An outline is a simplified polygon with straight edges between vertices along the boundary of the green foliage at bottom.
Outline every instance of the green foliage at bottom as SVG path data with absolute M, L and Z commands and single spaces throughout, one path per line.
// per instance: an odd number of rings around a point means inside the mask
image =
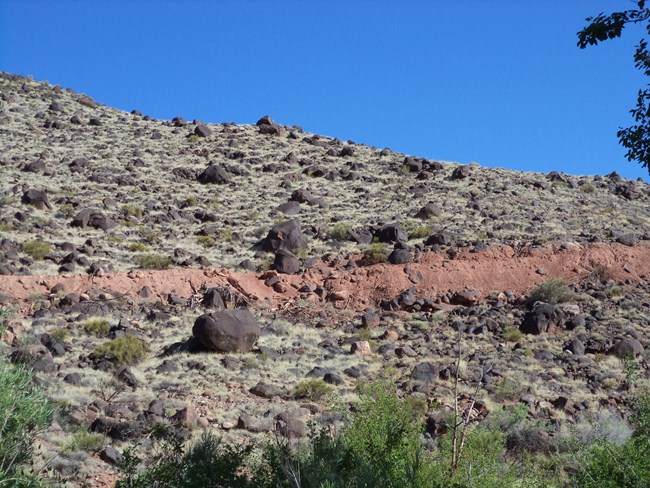
M 32 447 L 36 433 L 49 425 L 52 418 L 52 410 L 48 401 L 40 389 L 32 380 L 32 375 L 30 370 L 22 366 L 16 366 L 9 364 L 0 364 L 0 487 L 24 487 L 41 486 L 37 479 L 24 474 L 23 467 L 31 461 Z
M 398 398 L 394 386 L 384 382 L 371 384 L 362 390 L 361 399 L 346 429 L 339 435 L 332 435 L 325 429 L 313 429 L 305 445 L 297 448 L 286 441 L 277 441 L 263 446 L 224 446 L 214 435 L 204 434 L 196 444 L 185 451 L 180 443 L 168 442 L 163 455 L 147 469 L 139 472 L 139 460 L 127 451 L 123 468 L 124 476 L 116 488 L 141 488 L 155 486 L 162 488 L 206 487 L 307 488 L 460 488 L 507 487 L 546 488 L 553 486 L 548 479 L 542 481 L 521 462 L 515 463 L 505 459 L 505 435 L 499 431 L 484 429 L 475 431 L 468 439 L 465 455 L 458 471 L 452 476 L 449 470 L 449 442 L 445 441 L 435 453 L 428 453 L 421 446 L 422 425 L 414 416 L 408 402 Z
M 636 399 L 633 404 L 633 414 L 631 418 L 637 429 L 629 440 L 620 446 L 608 440 L 602 440 L 594 445 L 587 453 L 580 471 L 575 479 L 574 486 L 584 488 L 647 488 L 650 484 L 650 396 L 645 395 Z

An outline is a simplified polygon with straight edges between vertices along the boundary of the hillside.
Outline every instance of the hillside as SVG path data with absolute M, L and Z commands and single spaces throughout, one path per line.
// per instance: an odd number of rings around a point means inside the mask
M 59 408 L 55 423 L 40 438 L 39 463 L 53 458 L 47 471 L 72 486 L 110 486 L 116 477 L 109 448 L 121 450 L 137 441 L 146 443 L 155 423 L 177 425 L 187 437 L 208 429 L 237 442 L 266 435 L 280 423 L 295 437 L 305 437 L 309 420 L 338 426 L 331 404 L 354 405 L 357 385 L 384 377 L 392 380 L 402 395 L 422 400 L 430 428 L 452 406 L 458 331 L 463 352 L 462 391 L 473 392 L 478 373 L 490 366 L 473 413 L 482 419 L 506 406 L 526 405 L 529 419 L 545 423 L 545 436 L 559 439 L 567 429 L 607 415 L 624 418 L 632 357 L 640 391 L 650 386 L 650 185 L 620 177 L 530 173 L 437 161 L 305 132 L 301 127 L 280 125 L 265 115 L 254 125 L 154 119 L 135 110 L 129 114 L 100 104 L 87 95 L 5 72 L 0 77 L 0 293 L 6 357 L 29 364 Z M 253 331 L 253 341 L 234 333 L 232 350 L 209 351 L 208 339 L 196 330 L 207 313 Z M 107 346 L 122 338 L 133 341 L 140 356 L 125 360 Z M 308 379 L 324 380 L 328 395 L 303 392 Z M 79 438 L 94 438 L 91 448 L 81 448 Z M 429 428 L 424 438 L 435 444 L 436 429 Z M 242 306 L 251 312 L 244 318 L 235 315 Z M 469 393 L 461 400 L 469 409 Z

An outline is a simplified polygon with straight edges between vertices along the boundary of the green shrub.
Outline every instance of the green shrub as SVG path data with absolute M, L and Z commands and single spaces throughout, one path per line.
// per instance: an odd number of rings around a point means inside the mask
M 185 204 L 190 207 L 193 207 L 197 205 L 198 203 L 198 198 L 193 196 L 192 196 L 185 198 Z
M 133 449 L 125 451 L 122 467 L 124 475 L 115 488 L 183 487 L 296 488 L 460 488 L 549 488 L 557 486 L 550 476 L 538 477 L 521 458 L 506 458 L 505 433 L 496 428 L 481 428 L 471 431 L 458 469 L 453 475 L 450 471 L 449 456 L 451 445 L 450 436 L 440 439 L 440 447 L 432 453 L 423 450 L 420 437 L 423 427 L 421 401 L 400 400 L 392 383 L 384 380 L 361 388 L 359 401 L 340 435 L 333 435 L 329 429 L 312 427 L 305 447 L 296 446 L 278 436 L 260 451 L 253 445 L 223 445 L 214 435 L 206 433 L 191 447 L 185 448 L 179 438 L 168 437 L 153 464 L 143 471 L 139 469 L 141 464 Z
M 322 400 L 334 393 L 334 388 L 330 385 L 321 379 L 310 379 L 301 382 L 294 387 L 293 392 L 294 397 L 298 399 L 305 399 L 309 401 L 317 402 Z
M 90 433 L 86 431 L 77 431 L 63 449 L 64 452 L 73 452 L 78 451 L 95 452 L 99 451 L 103 447 L 104 441 L 104 435 L 95 433 Z
M 141 267 L 145 269 L 166 269 L 173 264 L 172 259 L 168 256 L 153 254 L 148 254 L 146 255 L 140 256 L 136 259 L 136 263 Z
M 153 230 L 146 229 L 145 227 L 141 227 L 137 230 L 141 236 L 147 243 L 152 244 L 156 242 L 159 238 L 160 236 L 160 232 Z
M 540 301 L 552 304 L 557 304 L 569 301 L 574 299 L 575 295 L 568 286 L 567 282 L 559 278 L 551 278 L 546 281 L 534 289 L 530 294 L 526 302 L 527 306 L 531 307 L 536 301 Z
M 581 187 L 580 188 L 580 191 L 584 193 L 590 194 L 595 192 L 595 188 L 596 189 L 594 185 L 590 183 L 579 186 Z
M 508 342 L 516 342 L 523 338 L 524 334 L 517 328 L 513 327 L 506 327 L 503 331 L 503 339 Z
M 93 318 L 85 322 L 84 327 L 85 332 L 91 335 L 98 337 L 106 337 L 108 334 L 111 328 L 110 322 L 106 319 L 102 318 Z
M 383 244 L 379 243 L 373 243 L 364 251 L 363 255 L 363 259 L 369 264 L 377 264 L 386 262 L 388 258 L 388 254 L 386 248 Z
M 140 206 L 133 204 L 127 204 L 122 207 L 122 213 L 125 215 L 135 217 L 139 219 L 141 218 L 143 214 L 143 210 Z
M 77 211 L 73 205 L 69 204 L 64 204 L 59 206 L 57 211 L 56 216 L 60 218 L 70 218 L 74 216 Z
M 428 228 L 424 226 L 419 226 L 421 227 L 417 227 L 412 231 L 410 232 L 408 238 L 411 239 L 417 239 L 429 237 L 432 233 L 432 231 Z
M 102 357 L 114 361 L 119 365 L 130 365 L 142 359 L 148 350 L 146 344 L 133 335 L 125 335 L 104 343 L 97 346 L 93 352 L 96 357 Z
M 13 230 L 13 225 L 10 223 L 0 223 L 0 232 L 9 232 Z
M 615 300 L 622 297 L 624 294 L 624 289 L 620 286 L 613 286 L 605 290 L 605 295 L 610 299 Z
M 133 242 L 128 245 L 128 250 L 131 252 L 147 252 L 149 249 L 145 244 L 137 242 Z
M 216 239 L 211 236 L 203 235 L 197 237 L 197 243 L 206 248 L 212 247 L 216 245 Z
M 222 229 L 219 233 L 219 238 L 225 242 L 231 242 L 233 241 L 235 236 L 232 230 L 233 229 L 227 228 L 229 229 Z
M 329 228 L 327 231 L 327 237 L 333 240 L 344 241 L 349 239 L 349 234 L 353 227 L 349 224 L 343 223 L 337 223 Z
M 60 327 L 55 329 L 50 332 L 50 335 L 55 341 L 60 342 L 64 340 L 68 337 L 69 333 L 68 329 L 64 327 Z
M 144 472 L 139 469 L 141 462 L 133 449 L 126 449 L 121 466 L 123 477 L 117 481 L 115 488 L 149 488 L 155 486 L 170 488 L 227 487 L 238 488 L 269 488 L 273 485 L 262 482 L 263 476 L 258 477 L 244 469 L 253 451 L 252 445 L 225 445 L 213 434 L 208 432 L 203 434 L 199 440 L 189 448 L 185 448 L 181 439 L 173 434 L 165 434 L 159 450 L 163 453 Z
M 28 255 L 32 258 L 36 260 L 41 260 L 52 252 L 52 248 L 50 244 L 46 242 L 38 240 L 34 240 L 27 242 L 23 243 L 22 248 L 23 252 Z
M 611 441 L 602 439 L 590 448 L 580 464 L 580 470 L 574 481 L 573 486 L 583 488 L 636 488 L 647 487 L 650 479 L 650 396 L 646 394 L 633 401 L 631 420 L 636 428 L 631 438 L 622 445 L 618 445 Z
M 22 366 L 15 366 L 8 364 L 0 364 L 0 371 L 0 435 L 0 486 L 21 486 L 17 484 L 10 484 L 9 480 L 16 476 L 21 476 L 22 466 L 31 461 L 32 447 L 36 433 L 45 428 L 51 423 L 53 413 L 49 402 L 39 387 L 32 381 L 32 371 Z M 34 486 L 25 483 L 23 486 Z

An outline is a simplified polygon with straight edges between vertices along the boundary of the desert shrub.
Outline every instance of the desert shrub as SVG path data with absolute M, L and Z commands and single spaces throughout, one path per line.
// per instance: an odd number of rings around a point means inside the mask
M 592 267 L 590 277 L 597 279 L 601 281 L 607 281 L 613 278 L 613 273 L 611 268 L 601 264 L 597 264 Z
M 337 223 L 329 228 L 327 231 L 327 236 L 329 239 L 341 241 L 349 240 L 349 233 L 353 227 L 349 224 L 343 223 Z
M 608 439 L 601 439 L 591 446 L 579 464 L 580 468 L 578 473 L 573 482 L 573 486 L 583 488 L 635 488 L 646 487 L 650 476 L 650 396 L 646 394 L 634 400 L 632 404 L 632 414 L 630 418 L 636 429 L 630 438 L 620 445 Z
M 202 246 L 206 248 L 212 247 L 216 245 L 216 240 L 213 236 L 202 235 L 197 237 L 197 243 Z
M 503 331 L 503 339 L 508 342 L 516 342 L 523 338 L 524 334 L 517 328 L 513 327 L 506 327 Z
M 139 469 L 141 462 L 133 449 L 126 450 L 123 456 L 122 468 L 123 476 L 116 484 L 115 488 L 148 488 L 154 486 L 170 488 L 221 487 L 244 488 L 264 487 L 264 482 L 254 480 L 255 476 L 249 476 L 250 472 L 243 469 L 251 455 L 253 449 L 251 445 L 224 445 L 219 438 L 210 433 L 204 433 L 198 441 L 188 448 L 184 447 L 181 438 L 171 435 L 166 435 L 160 448 L 161 454 L 154 463 L 141 473 Z
M 73 205 L 69 204 L 63 204 L 58 207 L 57 211 L 56 216 L 60 218 L 70 218 L 74 216 L 77 211 Z
M 232 230 L 232 229 L 227 228 L 229 229 L 222 229 L 219 233 L 219 237 L 225 242 L 231 242 L 234 240 L 235 236 Z
M 10 223 L 0 223 L 0 232 L 10 232 L 12 229 L 13 231 L 13 225 Z
M 624 294 L 624 289 L 620 286 L 612 286 L 604 291 L 605 295 L 610 299 L 616 299 L 622 297 Z
M 125 215 L 135 217 L 139 219 L 141 218 L 143 214 L 143 210 L 140 206 L 133 204 L 127 204 L 122 207 L 122 213 Z
M 150 249 L 144 244 L 139 242 L 133 242 L 128 245 L 128 250 L 131 252 L 146 252 Z
M 386 262 L 388 258 L 388 254 L 386 249 L 384 245 L 380 243 L 373 243 L 364 251 L 363 255 L 363 259 L 369 264 L 375 264 L 382 263 Z
M 190 207 L 193 207 L 197 205 L 198 203 L 198 198 L 193 196 L 192 196 L 185 198 L 185 204 Z
M 38 240 L 34 240 L 23 243 L 22 248 L 23 252 L 28 255 L 32 258 L 36 260 L 42 260 L 46 256 L 52 252 L 52 248 L 50 244 L 46 242 Z
M 143 358 L 147 351 L 147 346 L 135 336 L 127 334 L 97 346 L 93 352 L 96 357 L 103 357 L 116 362 L 119 365 L 128 365 L 136 362 Z
M 417 227 L 410 232 L 408 238 L 411 239 L 416 239 L 429 237 L 432 233 L 432 231 L 428 228 L 424 226 L 419 226 L 421 227 Z
M 534 289 L 530 294 L 526 302 L 527 306 L 531 307 L 536 301 L 540 301 L 552 304 L 557 304 L 569 301 L 575 298 L 575 295 L 569 287 L 566 281 L 559 278 L 551 278 L 546 281 Z
M 3 305 L 0 309 L 0 333 L 5 332 L 6 328 L 15 317 L 17 312 L 12 308 Z
M 104 441 L 104 435 L 95 433 L 90 433 L 84 430 L 73 433 L 72 439 L 68 442 L 64 448 L 64 452 L 70 452 L 79 451 L 94 452 L 98 451 L 103 447 Z
M 304 399 L 316 402 L 320 401 L 326 398 L 334 392 L 334 388 L 330 385 L 321 379 L 308 379 L 296 385 L 293 390 L 293 396 L 298 399 Z
M 84 323 L 84 328 L 85 332 L 91 335 L 98 337 L 106 337 L 109 332 L 111 327 L 110 323 L 107 319 L 103 318 L 94 318 L 90 319 Z
M 39 387 L 33 382 L 31 370 L 21 366 L 15 366 L 8 364 L 0 364 L 0 431 L 0 486 L 36 486 L 37 482 L 31 482 L 22 476 L 22 466 L 31 461 L 32 447 L 36 433 L 45 428 L 51 423 L 53 413 L 49 402 Z
M 69 333 L 68 329 L 64 327 L 60 327 L 55 329 L 50 332 L 50 335 L 55 341 L 60 342 L 64 340 L 68 337 Z
M 523 393 L 524 386 L 521 382 L 508 378 L 504 377 L 497 382 L 494 389 L 494 393 L 495 397 L 499 400 L 511 401 L 515 401 L 519 399 Z
M 161 255 L 155 254 L 145 254 L 147 255 L 140 256 L 136 259 L 136 263 L 141 267 L 145 269 L 166 269 L 173 264 L 173 260 L 168 256 Z
M 595 192 L 595 188 L 596 189 L 594 185 L 590 183 L 585 184 L 580 186 L 580 191 L 584 193 L 590 194 Z
M 139 233 L 144 240 L 150 244 L 152 244 L 156 242 L 160 237 L 160 232 L 153 230 L 148 229 L 144 227 L 140 227 L 138 230 Z

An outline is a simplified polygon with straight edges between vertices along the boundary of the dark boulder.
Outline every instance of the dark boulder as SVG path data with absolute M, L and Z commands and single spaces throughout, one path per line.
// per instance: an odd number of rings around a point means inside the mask
M 230 178 L 228 174 L 224 168 L 218 165 L 214 164 L 210 164 L 197 178 L 200 183 L 207 184 L 226 184 L 230 182 Z
M 379 242 L 383 243 L 402 242 L 406 242 L 409 238 L 403 230 L 400 223 L 395 223 L 393 224 L 388 224 L 383 226 L 375 232 L 374 236 Z
M 281 249 L 286 249 L 292 251 L 297 249 L 306 247 L 307 243 L 302 233 L 300 222 L 294 219 L 276 225 L 270 230 L 266 238 L 261 241 L 261 248 L 268 252 L 275 252 Z
M 301 264 L 299 259 L 290 251 L 285 249 L 281 249 L 276 252 L 275 259 L 273 265 L 274 269 L 283 274 L 296 274 L 300 269 Z
M 219 352 L 249 352 L 260 336 L 260 326 L 256 318 L 246 309 L 236 309 L 234 310 L 225 310 L 199 316 L 195 322 L 192 330 L 193 336 L 209 349 Z
M 636 339 L 632 338 L 624 338 L 615 344 L 610 348 L 609 353 L 614 355 L 620 358 L 630 357 L 634 359 L 643 353 L 644 349 L 643 345 Z
M 564 321 L 564 312 L 558 307 L 549 303 L 537 302 L 533 307 L 533 309 L 525 314 L 520 328 L 521 332 L 528 334 L 539 334 L 547 332 L 553 332 L 563 327 Z

